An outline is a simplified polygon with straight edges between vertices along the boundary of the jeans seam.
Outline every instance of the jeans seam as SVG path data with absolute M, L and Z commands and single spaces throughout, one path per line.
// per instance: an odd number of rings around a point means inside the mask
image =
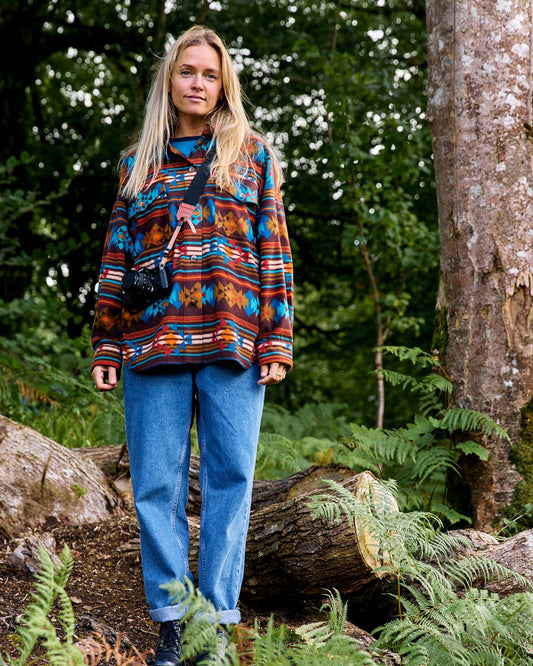
M 249 490 L 246 500 L 246 511 L 242 511 L 241 521 L 241 537 L 239 545 L 239 569 L 233 573 L 234 580 L 241 580 L 243 576 L 244 572 L 246 549 L 247 531 L 249 520 L 249 509 L 251 497 L 251 493 Z
M 185 463 L 185 457 L 189 450 L 187 443 L 186 441 L 185 444 L 182 448 L 181 460 L 178 469 L 178 474 L 174 494 L 171 517 L 171 522 L 172 530 L 175 536 L 180 549 L 185 566 L 185 570 L 189 572 L 189 561 L 187 553 L 176 527 L 176 517 L 183 481 L 183 470 Z
M 205 542 L 203 542 L 203 532 L 202 528 L 205 524 L 205 516 L 207 509 L 207 484 L 208 480 L 207 467 L 202 461 L 200 466 L 202 475 L 200 479 L 201 508 L 200 515 L 199 553 L 198 570 L 199 585 L 203 590 L 206 580 Z M 205 428 L 199 407 L 197 410 L 197 425 L 198 443 L 201 457 L 205 461 L 206 457 Z

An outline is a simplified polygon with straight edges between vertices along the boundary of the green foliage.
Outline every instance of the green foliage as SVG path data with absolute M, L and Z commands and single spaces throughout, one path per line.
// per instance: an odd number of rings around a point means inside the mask
M 74 635 L 75 619 L 71 602 L 65 590 L 69 575 L 73 565 L 73 559 L 67 546 L 65 545 L 59 559 L 51 557 L 42 546 L 39 551 L 39 566 L 35 574 L 36 581 L 35 590 L 32 594 L 33 599 L 26 609 L 17 631 L 22 643 L 19 657 L 15 659 L 4 658 L 4 663 L 8 666 L 23 666 L 28 663 L 31 655 L 38 644 L 42 644 L 49 662 L 55 666 L 70 666 L 85 664 L 81 651 L 74 644 Z M 62 637 L 58 636 L 56 627 L 49 618 L 53 609 Z
M 206 651 L 212 654 L 216 653 L 217 643 L 217 630 L 220 626 L 218 622 L 219 616 L 213 604 L 203 596 L 189 579 L 185 583 L 175 580 L 163 586 L 168 592 L 172 603 L 181 606 L 184 610 L 182 621 L 185 625 L 182 637 L 183 659 L 185 661 Z M 216 661 L 221 664 L 238 664 L 235 645 L 230 644 L 227 650 L 226 659 Z
M 286 408 L 273 404 L 265 405 L 261 426 L 256 467 L 256 477 L 267 479 L 281 478 L 306 468 L 313 464 L 326 464 L 333 461 L 336 438 L 349 432 L 349 426 L 343 414 L 343 405 L 321 403 L 305 405 L 291 413 Z
M 89 335 L 87 327 L 82 336 L 76 340 L 60 339 L 44 329 L 41 340 L 38 332 L 28 341 L 21 335 L 14 340 L 0 339 L 0 413 L 18 422 L 29 426 L 46 436 L 70 448 L 123 443 L 125 439 L 121 387 L 108 396 L 96 392 L 90 374 L 90 362 L 86 353 L 89 347 Z
M 359 649 L 355 640 L 345 634 L 348 607 L 336 590 L 329 592 L 322 609 L 329 613 L 326 621 L 307 624 L 291 631 L 286 625 L 276 626 L 272 616 L 264 633 L 256 623 L 245 648 L 240 635 L 241 656 L 259 666 L 283 665 L 320 666 L 327 663 L 342 666 L 370 666 L 388 650 L 401 654 L 402 663 L 429 666 L 456 664 L 478 666 L 510 664 L 525 665 L 531 663 L 533 622 L 533 583 L 488 558 L 460 555 L 468 541 L 464 537 L 442 531 L 442 522 L 435 516 L 422 511 L 405 513 L 395 510 L 396 490 L 394 483 L 374 483 L 359 500 L 337 482 L 329 481 L 332 492 L 315 495 L 310 503 L 313 517 L 323 516 L 335 522 L 345 517 L 374 538 L 377 550 L 383 555 L 380 569 L 397 580 L 398 617 L 375 630 L 377 641 L 367 650 Z M 6 666 L 23 666 L 28 663 L 36 646 L 40 644 L 51 664 L 70 666 L 84 663 L 83 653 L 73 644 L 75 617 L 65 589 L 73 562 L 66 545 L 59 559 L 52 558 L 44 549 L 40 550 L 35 591 L 18 630 L 21 642 L 20 655 L 16 658 L 0 657 L 0 662 Z M 174 580 L 166 585 L 173 602 L 184 606 L 183 657 L 188 659 L 205 650 L 215 651 L 217 642 L 217 612 L 189 580 L 186 585 Z M 502 598 L 484 589 L 488 582 L 514 577 L 526 591 Z M 236 646 L 231 643 L 225 659 L 216 663 L 239 664 Z M 53 610 L 56 625 L 50 618 Z
M 117 188 L 116 166 L 122 149 L 136 138 L 155 62 L 168 41 L 196 21 L 218 30 L 232 51 L 249 102 L 247 108 L 255 125 L 266 133 L 280 151 L 286 168 L 284 195 L 296 267 L 297 299 L 295 337 L 297 362 L 282 390 L 273 392 L 270 399 L 293 409 L 308 403 L 346 403 L 351 420 L 371 424 L 375 407 L 371 349 L 376 344 L 377 304 L 393 341 L 412 345 L 419 337 L 430 344 L 437 276 L 438 240 L 430 138 L 426 117 L 426 70 L 424 9 L 421 3 L 371 1 L 350 3 L 310 0 L 231 0 L 222 3 L 168 2 L 161 12 L 151 0 L 122 3 L 103 2 L 73 3 L 63 0 L 35 0 L 31 3 L 7 3 L 0 20 L 6 51 L 25 50 L 25 63 L 0 62 L 1 91 L 9 101 L 0 122 L 4 127 L 0 179 L 5 187 L 4 210 L 0 201 L 0 238 L 5 258 L 0 293 L 7 311 L 0 313 L 9 338 L 27 327 L 28 303 L 48 311 L 47 324 L 75 339 L 92 317 L 95 285 L 107 221 Z M 361 249 L 367 250 L 380 294 L 376 304 Z M 391 419 L 406 406 L 391 400 Z
M 487 459 L 487 450 L 472 438 L 476 435 L 495 435 L 510 440 L 504 429 L 487 416 L 476 411 L 451 406 L 452 384 L 445 376 L 437 358 L 418 348 L 385 346 L 383 352 L 416 367 L 417 376 L 404 372 L 388 370 L 382 370 L 384 380 L 404 390 L 408 390 L 417 396 L 420 413 L 415 415 L 412 422 L 400 428 L 368 428 L 363 425 L 351 424 L 352 435 L 339 440 L 340 446 L 335 449 L 334 459 L 358 469 L 368 469 L 382 479 L 395 479 L 398 484 L 400 507 L 407 509 L 422 509 L 439 513 L 451 523 L 469 519 L 449 505 L 447 493 L 448 473 L 460 474 L 460 455 L 474 455 L 483 460 Z
M 261 634 L 256 621 L 253 632 L 249 639 L 250 649 L 241 656 L 251 658 L 256 666 L 313 665 L 318 666 L 325 663 L 331 663 L 341 666 L 371 666 L 373 662 L 369 653 L 358 649 L 354 640 L 344 634 L 347 614 L 347 605 L 341 601 L 340 594 L 336 591 L 328 594 L 328 600 L 322 609 L 329 610 L 327 621 L 303 625 L 293 632 L 284 625 L 276 627 L 272 616 L 265 632 Z M 217 640 L 216 630 L 218 626 L 216 610 L 188 580 L 186 584 L 174 581 L 165 586 L 171 595 L 172 602 L 183 606 L 185 613 L 182 620 L 185 624 L 182 643 L 184 661 L 203 651 L 215 652 Z M 235 645 L 230 644 L 225 660 L 216 663 L 239 664 Z
M 487 558 L 473 556 L 461 557 L 460 553 L 468 542 L 465 538 L 441 531 L 442 523 L 435 515 L 421 512 L 402 513 L 394 509 L 396 495 L 394 484 L 374 484 L 366 495 L 359 500 L 336 482 L 327 482 L 336 493 L 316 495 L 310 504 L 314 516 L 324 516 L 336 522 L 343 514 L 360 530 L 372 535 L 377 548 L 383 555 L 383 569 L 397 580 L 399 617 L 374 631 L 378 637 L 373 649 L 391 650 L 401 655 L 403 663 L 430 666 L 453 664 L 485 666 L 489 664 L 531 664 L 533 620 L 533 585 L 530 581 Z M 525 592 L 512 594 L 504 598 L 483 589 L 490 580 L 511 578 L 519 581 Z

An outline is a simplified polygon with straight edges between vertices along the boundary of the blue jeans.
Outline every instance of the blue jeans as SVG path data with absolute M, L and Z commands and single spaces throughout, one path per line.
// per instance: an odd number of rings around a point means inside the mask
M 181 618 L 186 610 L 171 603 L 167 591 L 161 588 L 163 584 L 192 577 L 188 564 L 189 534 L 185 510 L 187 502 L 190 448 L 190 430 L 194 415 L 195 395 L 197 403 L 197 427 L 200 452 L 200 469 L 201 507 L 198 576 L 198 588 L 220 613 L 220 624 L 239 623 L 240 615 L 237 605 L 243 578 L 245 549 L 258 438 L 264 399 L 264 386 L 256 385 L 260 375 L 258 366 L 245 370 L 234 362 L 175 366 L 143 372 L 124 369 L 124 394 L 126 429 L 134 500 L 140 528 L 142 564 L 145 590 L 152 620 L 159 622 Z

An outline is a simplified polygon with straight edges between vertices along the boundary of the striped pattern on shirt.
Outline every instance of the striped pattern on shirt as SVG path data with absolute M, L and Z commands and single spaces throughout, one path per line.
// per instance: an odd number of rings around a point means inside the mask
M 257 360 L 261 365 L 277 361 L 292 366 L 292 331 L 293 309 L 292 259 L 283 206 L 271 155 L 261 139 L 253 137 L 248 144 L 249 161 L 233 165 L 234 181 L 230 191 L 218 189 L 211 176 L 189 223 L 182 226 L 173 254 L 172 289 L 170 295 L 137 313 L 124 309 L 121 287 L 122 278 L 128 270 L 158 265 L 177 222 L 177 211 L 194 173 L 203 160 L 211 137 L 205 132 L 188 158 L 170 146 L 163 166 L 155 178 L 148 174 L 145 187 L 133 201 L 122 198 L 121 187 L 112 212 L 104 248 L 92 335 L 95 365 L 120 366 L 123 361 L 131 369 L 141 370 L 161 365 L 234 360 L 247 369 Z M 132 154 L 125 162 L 121 186 L 134 158 Z

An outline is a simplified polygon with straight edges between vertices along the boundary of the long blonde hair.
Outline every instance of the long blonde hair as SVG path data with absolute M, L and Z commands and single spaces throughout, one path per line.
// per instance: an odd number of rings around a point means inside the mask
M 122 161 L 132 150 L 136 150 L 135 161 L 122 192 L 126 198 L 133 198 L 140 192 L 150 171 L 156 176 L 162 165 L 162 160 L 169 141 L 179 125 L 179 118 L 171 97 L 171 75 L 175 64 L 184 50 L 193 45 L 208 44 L 217 51 L 221 62 L 222 96 L 215 108 L 206 120 L 213 128 L 213 140 L 216 140 L 216 155 L 211 167 L 212 173 L 216 174 L 216 182 L 219 187 L 231 187 L 230 165 L 243 157 L 246 139 L 251 136 L 251 128 L 243 106 L 241 86 L 228 52 L 222 40 L 213 30 L 198 25 L 192 27 L 182 34 L 171 46 L 162 60 L 154 77 L 146 105 L 144 120 L 139 136 L 138 143 L 124 151 Z

